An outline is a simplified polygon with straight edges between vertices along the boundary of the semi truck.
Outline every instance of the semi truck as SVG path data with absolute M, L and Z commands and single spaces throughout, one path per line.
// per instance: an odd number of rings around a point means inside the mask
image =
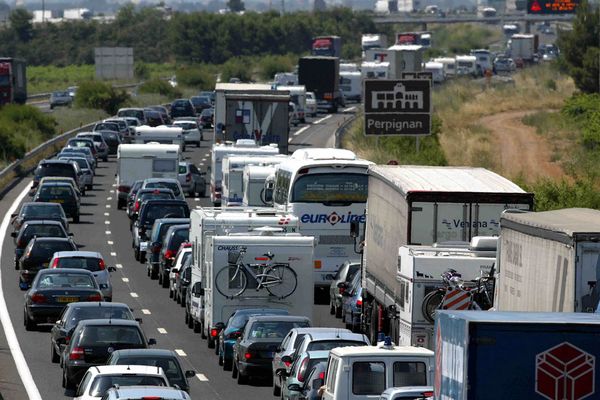
M 396 38 L 395 45 L 419 45 L 427 48 L 431 46 L 431 32 L 427 31 L 422 31 L 420 32 L 400 32 L 396 34 Z
M 12 103 L 25 104 L 27 99 L 27 89 L 26 68 L 26 64 L 25 60 L 16 58 L 0 57 L 0 106 L 6 104 Z
M 315 56 L 325 56 L 341 58 L 342 41 L 341 37 L 337 36 L 319 36 L 313 38 L 312 45 L 311 54 Z
M 508 179 L 482 168 L 460 167 L 404 166 L 382 165 L 368 167 L 368 195 L 366 223 L 362 263 L 363 313 L 362 329 L 374 343 L 379 331 L 389 336 L 394 328 L 394 341 L 398 340 L 395 328 L 398 322 L 395 310 L 400 310 L 402 301 L 400 295 L 402 288 L 398 279 L 398 257 L 400 245 L 432 245 L 436 243 L 441 246 L 459 243 L 466 245 L 473 237 L 498 235 L 501 213 L 506 209 L 533 210 L 533 194 L 524 191 Z M 353 224 L 352 235 L 359 238 L 358 226 Z
M 596 312 L 600 298 L 600 211 L 582 208 L 572 208 L 559 210 L 531 213 L 504 212 L 500 220 L 500 250 L 498 255 L 497 284 L 495 305 L 498 310 L 505 311 L 583 312 Z
M 375 49 L 384 49 L 388 47 L 387 40 L 387 36 L 384 34 L 363 34 L 361 39 L 361 43 L 362 51 L 364 52 L 368 50 Z
M 514 61 L 521 60 L 526 63 L 530 63 L 535 61 L 537 53 L 538 45 L 539 40 L 537 35 L 531 34 L 515 34 L 511 36 L 509 43 L 509 50 L 510 56 Z
M 435 400 L 464 400 L 547 399 L 555 400 L 572 399 L 598 399 L 598 390 L 596 384 L 600 378 L 600 369 L 596 365 L 600 352 L 598 341 L 600 334 L 600 318 L 596 315 L 568 313 L 459 311 L 440 311 L 436 321 L 434 396 Z
M 339 86 L 339 81 L 340 77 L 339 70 L 339 58 L 335 57 L 313 56 L 299 58 L 298 72 L 299 84 L 306 86 L 306 91 L 315 93 L 318 108 L 323 109 L 335 113 L 339 107 L 344 105 L 343 98 Z

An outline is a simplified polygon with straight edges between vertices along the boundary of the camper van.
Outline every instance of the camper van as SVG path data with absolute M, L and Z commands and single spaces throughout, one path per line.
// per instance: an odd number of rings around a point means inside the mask
M 473 56 L 462 55 L 458 55 L 455 57 L 456 61 L 456 67 L 457 75 L 465 76 L 466 75 L 470 75 L 474 76 L 478 74 L 477 61 L 477 57 Z
M 156 142 L 162 144 L 178 144 L 185 152 L 185 140 L 183 134 L 183 129 L 180 127 L 173 127 L 161 126 L 155 127 L 145 126 L 135 127 L 135 135 L 133 139 L 134 143 L 141 144 Z
M 434 83 L 442 83 L 445 79 L 444 64 L 436 62 L 428 62 L 424 64 L 424 71 L 433 73 L 432 74 L 432 79 Z
M 342 91 L 346 100 L 359 102 L 361 101 L 362 87 L 362 77 L 361 72 L 358 71 L 354 72 L 340 72 L 340 88 Z
M 455 58 L 447 57 L 442 57 L 438 58 L 431 59 L 433 60 L 431 61 L 443 64 L 444 68 L 444 73 L 446 78 L 450 78 L 455 76 L 456 74 L 456 62 Z
M 275 166 L 271 165 L 267 166 L 248 165 L 244 167 L 243 174 L 243 194 L 242 207 L 260 207 L 267 206 L 271 199 L 265 197 L 265 190 L 264 188 L 267 178 L 275 173 Z

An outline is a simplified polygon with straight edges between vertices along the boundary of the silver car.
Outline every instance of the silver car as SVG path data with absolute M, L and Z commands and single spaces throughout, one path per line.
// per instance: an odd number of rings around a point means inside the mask
M 68 91 L 56 91 L 51 93 L 50 100 L 50 109 L 52 109 L 57 106 L 66 106 L 70 107 L 71 106 L 73 101 L 73 97 L 71 97 Z
M 77 134 L 77 137 L 86 138 L 91 139 L 94 143 L 97 153 L 98 158 L 101 158 L 104 162 L 108 161 L 109 148 L 103 137 L 101 133 L 97 132 L 85 132 Z
M 185 161 L 179 163 L 178 176 L 178 180 L 184 192 L 188 193 L 191 196 L 198 194 L 199 197 L 205 197 L 206 193 L 206 187 L 205 172 L 201 172 L 193 163 Z
M 360 271 L 360 263 L 356 262 L 346 261 L 339 269 L 330 286 L 330 314 L 335 314 L 336 318 L 341 318 L 342 315 L 343 301 L 342 295 L 353 278 L 356 273 Z
M 107 267 L 103 257 L 99 252 L 83 251 L 61 251 L 54 254 L 49 264 L 49 268 L 68 268 L 85 269 L 93 273 L 95 279 L 99 286 L 105 301 L 112 301 L 113 290 L 110 278 L 110 272 L 116 271 L 115 267 Z
M 140 189 L 153 188 L 166 188 L 172 190 L 177 200 L 185 200 L 184 192 L 181 185 L 177 179 L 167 178 L 149 178 L 145 179 Z

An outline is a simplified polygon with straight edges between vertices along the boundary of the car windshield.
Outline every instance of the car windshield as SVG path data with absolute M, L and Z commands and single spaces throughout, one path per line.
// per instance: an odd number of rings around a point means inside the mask
M 65 233 L 60 225 L 39 225 L 31 225 L 26 228 L 21 237 L 20 241 L 26 243 L 35 236 L 40 237 L 66 237 Z
M 40 240 L 37 240 L 34 245 L 31 252 L 31 257 L 39 258 L 43 259 L 50 260 L 55 252 L 64 251 L 71 251 L 75 250 L 69 241 L 49 241 L 45 242 Z
M 69 268 L 84 269 L 92 272 L 96 272 L 101 270 L 104 265 L 103 260 L 95 257 L 67 257 L 63 258 L 59 258 L 57 267 L 64 268 Z
M 92 276 L 86 274 L 70 273 L 53 273 L 51 274 L 45 274 L 40 277 L 37 286 L 38 289 L 60 288 L 80 288 L 93 289 L 97 287 Z
M 90 388 L 89 396 L 100 397 L 104 396 L 107 391 L 115 385 L 122 386 L 168 386 L 162 377 L 152 375 L 130 374 L 121 374 L 117 375 L 102 375 L 95 378 Z
M 133 345 L 144 346 L 144 341 L 138 328 L 134 326 L 112 325 L 91 325 L 86 327 L 79 341 L 78 345 L 83 347 L 88 346 L 105 346 L 111 344 L 129 344 Z
M 177 182 L 159 181 L 155 182 L 147 182 L 144 186 L 144 188 L 164 188 L 171 189 L 175 195 L 175 196 L 179 196 L 180 194 L 179 186 Z
M 73 308 L 66 317 L 65 325 L 68 330 L 78 325 L 79 321 L 93 319 L 115 319 L 134 320 L 133 316 L 130 310 L 125 307 L 104 306 L 92 307 L 87 307 Z
M 313 341 L 308 344 L 306 351 L 330 350 L 337 347 L 349 347 L 364 346 L 367 344 L 361 341 L 339 340 L 323 340 L 321 341 Z
M 144 365 L 161 367 L 172 385 L 177 384 L 179 385 L 183 383 L 183 375 L 178 363 L 174 358 L 166 357 L 160 357 L 148 355 L 149 356 L 135 356 L 119 357 L 116 363 L 118 365 Z
M 22 216 L 29 218 L 37 218 L 42 219 L 46 217 L 51 218 L 59 218 L 64 216 L 61 206 L 59 204 L 53 205 L 35 205 L 32 204 L 24 206 L 24 207 L 21 213 Z
M 176 218 L 178 217 L 187 218 L 189 214 L 188 208 L 183 205 L 157 204 L 150 204 L 145 207 L 145 216 L 143 217 L 145 225 L 152 225 L 157 218 L 163 218 L 168 215 Z
M 292 328 L 307 327 L 309 326 L 308 321 L 259 321 L 253 323 L 249 333 L 249 338 L 264 338 L 283 339 Z
M 184 228 L 186 229 L 178 229 L 174 231 L 173 235 L 170 239 L 170 241 L 168 245 L 168 248 L 172 250 L 176 250 L 180 247 L 182 243 L 188 240 L 189 240 L 189 228 Z M 169 240 L 169 237 L 164 239 Z
M 119 126 L 117 123 L 113 123 L 106 122 L 102 123 L 99 123 L 95 125 L 94 130 L 96 131 L 100 130 L 119 131 Z

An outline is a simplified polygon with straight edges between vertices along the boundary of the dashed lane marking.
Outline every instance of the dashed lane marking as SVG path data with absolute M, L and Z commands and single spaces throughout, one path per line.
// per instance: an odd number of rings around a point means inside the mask
M 111 206 L 112 205 L 108 204 L 104 207 L 109 208 L 111 208 Z
M 118 269 L 122 269 L 123 268 L 122 264 L 115 264 L 116 268 Z
M 306 130 L 312 126 L 308 125 L 306 126 L 302 128 L 301 128 L 293 134 L 293 136 L 297 136 L 299 135 Z
M 129 282 L 129 278 L 123 277 L 122 276 L 122 281 L 126 283 Z
M 105 222 L 106 225 L 109 225 L 110 223 L 109 219 L 108 221 L 107 219 Z
M 180 356 L 185 357 L 183 356 L 187 356 L 187 354 L 181 349 L 175 349 L 174 351 Z
M 112 190 L 109 190 L 110 193 L 114 193 L 114 190 L 110 189 Z
M 108 202 L 109 201 L 112 200 L 112 197 L 107 197 Z
M 109 245 L 113 245 L 115 243 L 112 241 L 107 241 L 108 246 Z
M 130 292 L 130 296 L 134 298 L 138 298 L 139 297 L 138 294 L 134 292 Z
M 157 328 L 157 331 L 162 334 L 167 334 L 167 333 L 166 329 L 162 328 Z
M 200 381 L 205 382 L 209 381 L 209 379 L 203 374 L 200 373 L 196 374 L 196 376 Z
M 106 212 L 105 211 L 104 216 L 110 216 L 110 213 Z
M 107 235 L 111 235 L 111 231 L 105 231 L 106 236 Z
M 115 252 L 111 252 L 110 255 L 114 257 L 118 256 L 117 255 L 117 253 Z
M 326 120 L 332 117 L 334 115 L 332 114 L 329 115 L 324 117 L 317 120 L 313 122 L 313 126 L 315 124 L 318 124 L 325 121 Z
M 151 314 L 150 310 L 146 309 L 141 309 L 141 312 L 146 315 L 150 315 Z
M 200 198 L 195 198 L 194 201 L 199 202 L 200 200 Z
M 350 112 L 355 110 L 357 108 L 354 106 L 347 108 L 342 111 L 344 112 Z

